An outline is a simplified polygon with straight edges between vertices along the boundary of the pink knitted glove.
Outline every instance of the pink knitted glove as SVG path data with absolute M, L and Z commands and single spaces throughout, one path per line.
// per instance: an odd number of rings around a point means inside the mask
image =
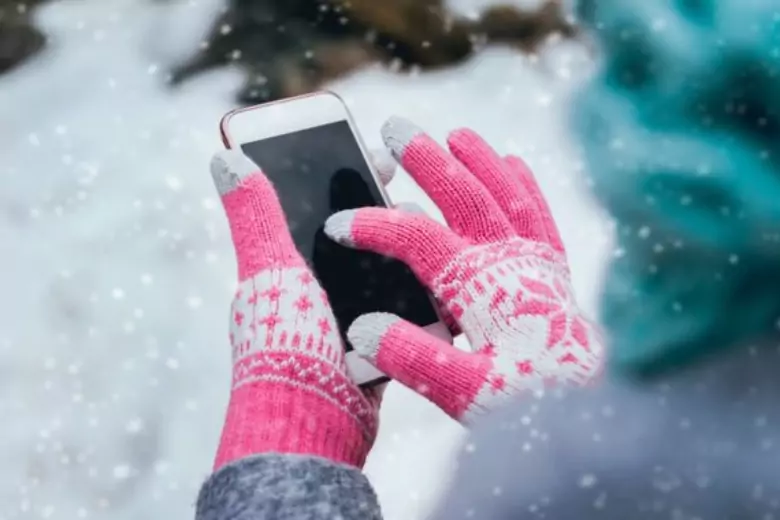
M 293 453 L 319 456 L 361 468 L 376 436 L 379 399 L 379 390 L 362 391 L 347 376 L 343 344 L 326 295 L 296 249 L 288 230 L 286 220 L 272 185 L 254 164 L 239 151 L 225 151 L 217 154 L 212 163 L 212 174 L 228 218 L 238 263 L 239 286 L 232 305 L 230 338 L 233 356 L 232 391 L 214 469 L 237 459 L 266 452 Z
M 445 313 L 450 315 L 467 337 L 475 352 L 463 352 L 396 316 L 377 312 L 359 317 L 347 333 L 353 346 L 385 373 L 431 400 L 455 419 L 467 423 L 513 395 L 542 388 L 546 382 L 585 384 L 599 372 L 604 350 L 596 327 L 582 315 L 575 302 L 564 248 L 552 216 L 529 168 L 517 157 L 502 159 L 470 129 L 452 132 L 448 141 L 452 156 L 410 122 L 394 118 L 383 127 L 384 140 L 397 159 L 440 208 L 451 230 L 419 213 L 400 209 L 366 208 L 341 212 L 327 220 L 325 232 L 340 243 L 398 258 L 408 264 L 422 282 L 430 288 Z

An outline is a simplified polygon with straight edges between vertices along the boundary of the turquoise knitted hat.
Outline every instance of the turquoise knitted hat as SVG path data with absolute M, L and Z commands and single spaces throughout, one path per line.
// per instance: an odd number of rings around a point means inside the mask
M 583 0 L 579 6 L 581 19 L 595 28 L 606 53 L 601 73 L 575 103 L 574 120 L 594 183 L 595 195 L 617 221 L 617 246 L 604 291 L 601 316 L 612 344 L 610 355 L 613 370 L 631 374 L 647 374 L 689 362 L 718 349 L 760 338 L 778 327 L 780 316 L 780 2 L 775 0 Z

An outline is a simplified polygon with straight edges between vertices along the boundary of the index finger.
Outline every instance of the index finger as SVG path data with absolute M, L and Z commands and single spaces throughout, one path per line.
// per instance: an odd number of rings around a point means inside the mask
M 211 165 L 211 173 L 216 187 L 221 197 L 230 226 L 232 238 L 236 253 L 240 281 L 250 278 L 265 269 L 274 268 L 305 267 L 305 262 L 297 250 L 288 229 L 287 221 L 275 190 L 269 180 L 254 163 L 239 150 L 223 150 L 214 155 Z

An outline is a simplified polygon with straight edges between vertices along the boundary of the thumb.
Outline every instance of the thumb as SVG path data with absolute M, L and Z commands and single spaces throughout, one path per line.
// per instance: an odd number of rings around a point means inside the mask
M 483 386 L 492 364 L 489 358 L 480 354 L 461 351 L 450 344 L 428 333 L 421 328 L 395 315 L 384 313 L 370 313 L 359 317 L 350 326 L 347 335 L 352 347 L 362 356 L 387 375 L 428 399 L 456 420 L 462 420 Z

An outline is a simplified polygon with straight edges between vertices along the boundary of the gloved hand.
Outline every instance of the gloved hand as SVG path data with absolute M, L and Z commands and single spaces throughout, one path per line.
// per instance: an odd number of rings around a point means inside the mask
M 326 295 L 296 249 L 287 227 L 286 219 L 272 185 L 255 164 L 239 151 L 222 151 L 212 161 L 212 174 L 228 218 L 237 259 L 239 284 L 231 309 L 230 337 L 233 359 L 232 391 L 215 463 L 215 470 L 232 461 L 248 456 L 269 452 L 314 455 L 361 468 L 376 436 L 380 389 L 363 391 L 347 376 L 343 344 Z M 393 170 L 380 162 L 378 169 L 384 182 L 390 178 Z
M 404 260 L 434 295 L 442 308 L 466 335 L 474 352 L 463 352 L 397 316 L 381 313 L 364 314 L 351 325 L 348 335 L 354 348 L 388 375 L 428 398 L 451 416 L 465 424 L 514 395 L 542 388 L 547 382 L 585 384 L 599 372 L 605 352 L 597 328 L 580 311 L 575 300 L 563 244 L 546 203 L 528 167 L 517 157 L 502 158 L 471 130 L 456 130 L 448 139 L 451 156 L 413 124 L 397 118 L 389 121 L 383 129 L 384 140 L 398 161 L 440 208 L 450 229 L 421 214 L 400 209 L 368 208 L 339 212 L 326 222 L 325 232 L 339 243 Z

